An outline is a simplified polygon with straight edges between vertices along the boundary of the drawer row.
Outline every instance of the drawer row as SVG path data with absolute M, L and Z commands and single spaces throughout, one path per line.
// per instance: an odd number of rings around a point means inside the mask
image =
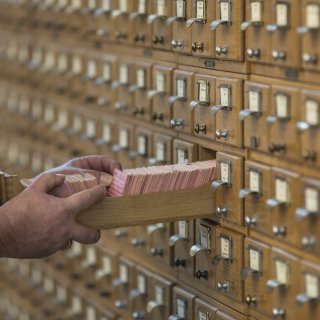
M 183 320 L 246 319 L 246 317 L 234 312 L 228 313 L 225 308 L 220 309 L 220 305 L 211 304 L 181 288 L 168 279 L 153 274 L 151 270 L 135 265 L 131 260 L 102 249 L 98 250 L 94 247 L 81 248 L 79 244 L 74 243 L 74 248 L 69 251 L 67 259 L 63 267 L 59 265 L 59 274 L 48 271 L 44 263 L 39 265 L 35 262 L 9 260 L 6 265 L 2 267 L 8 278 L 7 283 L 14 277 L 19 284 L 18 291 L 22 292 L 28 288 L 32 290 L 27 299 L 39 302 L 43 311 L 49 314 L 48 319 L 60 319 L 59 315 L 64 319 L 85 319 L 89 320 L 118 319 L 112 312 L 105 310 L 109 304 L 111 310 L 117 310 L 122 315 L 121 319 L 146 319 L 150 320 L 179 319 Z M 62 279 L 69 275 L 70 271 L 75 282 L 66 282 Z M 77 275 L 72 272 L 72 266 L 78 271 Z M 12 312 L 12 300 L 8 310 Z M 59 258 L 55 258 L 53 262 L 57 262 Z
M 135 46 L 150 47 L 173 51 L 179 53 L 225 60 L 242 61 L 246 58 L 250 61 L 290 67 L 308 69 L 314 71 L 320 68 L 319 58 L 320 0 L 311 1 L 307 0 L 300 1 L 260 0 L 255 1 L 245 0 L 212 1 L 206 0 L 181 0 L 177 1 L 163 0 L 104 0 L 72 1 L 50 0 L 46 1 L 1 1 L 1 23 L 29 27 L 35 31 L 51 29 L 64 35 L 78 36 L 79 38 L 102 42 L 116 42 Z
M 246 225 L 249 229 L 257 231 L 277 240 L 291 245 L 316 255 L 320 255 L 319 235 L 320 187 L 319 180 L 278 167 L 274 167 L 254 161 L 245 160 L 241 157 L 208 149 L 193 143 L 188 142 L 127 123 L 112 123 L 106 122 L 101 128 L 101 137 L 98 144 L 78 133 L 66 136 L 65 132 L 50 131 L 45 127 L 32 126 L 33 138 L 29 139 L 6 133 L 6 138 L 1 140 L 1 152 L 12 167 L 17 167 L 29 169 L 27 175 L 32 176 L 50 168 L 62 162 L 72 155 L 87 154 L 104 154 L 120 161 L 124 167 L 128 168 L 159 164 L 183 163 L 216 158 L 217 162 L 216 179 L 212 184 L 212 194 L 216 200 L 216 205 L 212 210 L 212 216 L 240 225 Z M 30 127 L 19 126 L 22 132 L 28 132 Z M 16 118 L 14 125 L 20 124 Z M 60 159 L 58 149 L 64 147 L 60 152 Z M 6 123 L 5 128 L 11 128 Z M 44 140 L 40 143 L 40 136 Z
M 55 94 L 60 90 L 68 92 L 68 96 L 62 95 L 67 105 L 78 104 L 83 106 L 79 112 L 73 106 L 67 110 L 61 103 L 61 99 L 55 102 L 37 93 L 33 95 L 23 88 L 19 91 L 4 85 L 0 93 L 1 106 L 11 112 L 26 115 L 31 114 L 35 121 L 51 123 L 58 117 L 69 127 L 72 120 L 67 118 L 89 118 L 90 126 L 94 129 L 96 118 L 108 114 L 121 115 L 150 123 L 207 140 L 232 146 L 249 148 L 292 160 L 315 164 L 320 164 L 319 150 L 320 96 L 318 90 L 303 86 L 290 86 L 285 82 L 264 80 L 260 82 L 242 80 L 236 77 L 217 76 L 214 72 L 196 72 L 184 70 L 182 66 L 174 67 L 119 61 L 113 63 L 109 81 L 97 73 L 88 77 L 83 74 L 68 76 L 24 70 L 25 76 L 29 83 L 34 79 L 43 89 L 47 86 L 52 89 L 47 93 Z M 89 112 L 94 109 L 97 113 Z
M 163 224 L 111 231 L 117 239 L 145 253 L 155 261 L 170 266 L 178 271 L 179 278 L 218 300 L 226 296 L 241 303 L 247 302 L 253 310 L 268 315 L 286 312 L 288 319 L 291 319 L 290 310 L 287 306 L 293 303 L 295 298 L 314 314 L 317 299 L 309 293 L 302 294 L 303 287 L 295 288 L 293 296 L 291 296 L 294 279 L 284 285 L 279 279 L 284 276 L 276 272 L 285 272 L 292 277 L 300 270 L 296 265 L 297 258 L 264 244 L 246 238 L 242 235 L 204 220 L 194 221 L 182 221 L 173 225 Z M 236 181 L 241 181 L 238 176 L 242 166 L 241 158 L 219 152 L 215 155 L 218 161 L 217 178 L 212 187 L 216 190 L 217 207 L 213 209 L 219 217 L 232 221 L 238 218 L 236 207 L 239 203 L 239 195 L 249 201 L 244 203 L 245 220 L 248 225 L 287 243 L 302 247 L 304 251 L 318 252 L 318 222 L 316 209 L 319 197 L 319 183 L 312 179 L 302 179 L 296 174 L 250 161 L 245 162 L 245 187 L 234 194 Z M 289 302 L 283 300 L 270 306 L 268 301 L 278 301 L 278 291 L 283 295 L 289 287 Z M 288 267 L 286 271 L 281 271 L 285 266 L 275 262 L 275 273 L 271 273 L 273 260 L 284 261 Z M 310 268 L 310 275 L 319 274 L 317 266 L 307 263 Z M 246 290 L 247 283 L 254 280 L 258 282 Z M 315 284 L 316 279 L 308 276 L 304 279 Z M 286 203 L 289 199 L 295 203 L 299 202 L 300 206 L 292 207 L 292 203 Z M 274 252 L 279 259 L 270 259 L 270 252 Z M 76 262 L 71 269 L 76 271 L 80 262 Z M 274 189 L 269 185 L 265 185 L 266 180 L 274 184 Z M 263 290 L 260 296 L 255 290 L 259 290 L 261 284 Z M 267 295 L 271 293 L 277 297 L 273 300 Z M 247 242 L 251 243 L 252 251 L 248 250 Z M 257 190 L 262 187 L 263 192 L 261 195 Z M 269 193 L 263 202 L 258 202 Z M 76 244 L 72 250 L 80 249 Z M 13 153 L 4 151 L 3 155 Z M 17 148 L 26 147 L 25 143 Z M 267 279 L 261 277 L 267 273 Z M 267 264 L 262 266 L 262 262 Z
M 76 291 L 71 284 L 61 280 L 57 275 L 53 274 L 40 268 L 35 262 L 10 260 L 12 261 L 2 262 L 1 271 L 4 276 L 1 281 L 2 290 L 0 300 L 1 315 L 3 319 L 18 320 L 41 320 L 45 319 L 52 320 L 60 320 L 64 319 L 69 320 L 83 319 L 90 320 L 111 320 L 122 319 L 103 305 L 98 303 L 92 299 L 88 299 L 83 292 Z
M 223 301 L 222 296 L 227 296 L 235 301 L 244 302 L 249 306 L 249 314 L 260 319 L 264 316 L 278 318 L 295 319 L 300 312 L 309 320 L 319 312 L 318 300 L 319 276 L 320 269 L 318 265 L 305 260 L 300 260 L 295 256 L 275 247 L 271 247 L 254 239 L 246 237 L 214 224 L 207 220 L 199 220 L 195 221 L 181 221 L 174 224 L 172 235 L 168 238 L 169 245 L 172 249 L 172 265 L 178 269 L 178 279 L 188 284 L 219 301 Z M 121 241 L 130 241 L 138 248 L 145 239 L 143 227 L 138 227 L 134 229 L 124 229 L 112 231 L 118 238 L 121 233 Z M 153 249 L 158 237 L 153 237 Z M 157 225 L 152 228 L 163 228 L 163 225 Z M 145 241 L 146 246 L 150 245 Z M 317 295 L 312 297 L 312 293 Z
M 195 235 L 195 244 L 189 244 L 192 234 L 187 235 L 181 221 L 177 226 L 180 232 L 181 242 L 174 247 L 177 255 L 182 261 L 186 246 L 189 250 L 185 266 L 181 266 L 178 277 L 183 283 L 187 279 L 184 275 L 192 264 L 189 260 L 191 255 L 194 259 L 193 264 L 197 269 L 195 273 L 199 277 L 194 281 L 190 280 L 186 283 L 194 285 L 198 281 L 196 288 L 205 288 L 204 294 L 219 301 L 222 294 L 237 300 L 241 297 L 241 302 L 248 304 L 248 313 L 260 319 L 278 318 L 296 319 L 297 315 L 303 315 L 308 319 L 319 315 L 319 281 L 320 273 L 319 266 L 290 254 L 277 248 L 272 247 L 250 238 L 246 238 L 204 220 L 198 220 L 196 223 L 198 230 Z M 137 319 L 135 315 L 139 314 L 141 319 L 171 319 L 170 316 L 182 319 L 202 319 L 194 313 L 202 310 L 206 315 L 207 311 L 215 320 L 214 314 L 222 307 L 212 306 L 196 297 L 196 293 L 192 293 L 176 286 L 175 282 L 155 274 L 146 267 L 137 264 L 132 260 L 104 247 L 82 246 L 75 242 L 67 255 L 61 254 L 51 257 L 49 261 L 50 265 L 88 290 L 89 295 L 107 298 L 113 307 Z M 23 273 L 24 277 L 31 279 L 32 285 L 42 289 L 47 294 L 53 296 L 57 294 L 56 287 L 52 278 L 46 268 L 39 268 L 36 264 L 28 267 L 28 262 L 11 262 L 10 267 L 13 272 Z M 72 302 L 72 293 L 61 295 L 61 289 L 59 298 L 64 297 L 63 303 Z M 177 237 L 177 235 L 172 235 L 170 241 Z M 66 292 L 70 290 L 66 284 Z M 234 319 L 243 319 L 239 316 Z M 227 310 L 222 308 L 222 312 Z

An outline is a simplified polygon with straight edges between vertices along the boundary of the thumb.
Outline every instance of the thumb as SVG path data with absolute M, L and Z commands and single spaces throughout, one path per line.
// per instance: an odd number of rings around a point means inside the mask
M 48 193 L 55 188 L 61 186 L 65 180 L 65 176 L 64 175 L 60 175 L 47 173 L 43 173 L 37 177 L 31 185 L 30 188 L 31 188 L 40 192 L 43 192 Z

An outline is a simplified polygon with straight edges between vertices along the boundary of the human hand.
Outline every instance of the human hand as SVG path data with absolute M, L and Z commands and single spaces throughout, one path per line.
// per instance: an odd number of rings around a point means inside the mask
M 62 174 L 71 174 L 88 173 L 94 175 L 97 179 L 98 183 L 102 183 L 109 187 L 112 181 L 112 175 L 115 169 L 122 169 L 120 163 L 104 156 L 98 155 L 93 155 L 91 156 L 86 156 L 73 159 L 58 167 L 46 171 L 47 173 Z
M 98 241 L 100 237 L 100 232 L 78 224 L 75 219 L 77 214 L 81 211 L 90 207 L 104 198 L 106 193 L 104 185 L 99 185 L 90 189 L 77 193 L 67 198 L 57 198 L 48 194 L 53 189 L 63 184 L 65 177 L 61 175 L 45 173 L 38 176 L 28 188 L 18 195 L 0 207 L 0 257 L 25 258 L 40 258 L 48 256 L 67 247 L 69 240 L 74 240 L 85 244 L 94 243 Z M 110 163 L 110 172 L 112 172 L 112 167 Z

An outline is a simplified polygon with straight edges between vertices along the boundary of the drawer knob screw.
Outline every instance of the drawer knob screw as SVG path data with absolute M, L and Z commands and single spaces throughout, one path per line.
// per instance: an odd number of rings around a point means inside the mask
M 196 278 L 200 280 L 200 279 L 204 278 L 202 279 L 208 280 L 208 271 L 204 270 L 203 271 L 199 269 L 197 271 L 196 269 L 195 276 Z
M 183 267 L 186 267 L 186 261 L 185 259 L 181 259 L 177 258 L 178 259 L 175 259 L 174 263 L 176 267 L 181 267 L 179 266 Z
M 245 300 L 248 306 L 249 305 L 253 304 L 256 305 L 257 303 L 257 298 L 253 296 L 247 295 L 245 299 Z
M 202 52 L 204 51 L 204 43 L 202 42 L 196 43 L 198 42 L 193 42 L 192 45 L 192 51 L 195 52 L 199 51 Z
M 285 318 L 285 315 L 286 313 L 284 309 L 281 309 L 273 308 L 272 313 L 273 317 Z
M 195 133 L 199 134 L 201 132 L 205 134 L 207 133 L 207 128 L 206 124 L 199 124 L 197 123 L 194 128 Z

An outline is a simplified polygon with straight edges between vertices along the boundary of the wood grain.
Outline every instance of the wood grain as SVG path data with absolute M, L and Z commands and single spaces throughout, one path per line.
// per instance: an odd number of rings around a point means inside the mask
M 215 202 L 214 194 L 211 192 L 210 185 L 206 185 L 195 189 L 139 195 L 137 196 L 127 196 L 123 197 L 107 198 L 93 207 L 80 213 L 77 217 L 77 221 L 81 224 L 98 229 L 106 229 L 113 228 L 134 226 L 193 219 L 198 218 L 207 217 L 214 214 Z

